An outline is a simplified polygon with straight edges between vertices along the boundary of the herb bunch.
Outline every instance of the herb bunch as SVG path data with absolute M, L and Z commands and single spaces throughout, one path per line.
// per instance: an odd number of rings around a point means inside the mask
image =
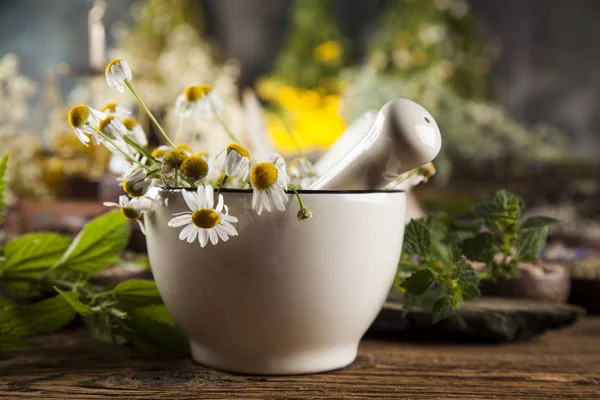
M 499 190 L 490 202 L 478 204 L 473 207 L 473 216 L 477 219 L 476 223 L 470 224 L 460 223 L 446 217 L 430 217 L 411 221 L 406 227 L 402 254 L 394 287 L 404 294 L 404 313 L 408 313 L 414 306 L 432 307 L 434 323 L 446 318 L 465 301 L 480 296 L 479 283 L 481 279 L 515 278 L 519 275 L 518 263 L 535 261 L 545 245 L 549 226 L 558 221 L 552 218 L 537 216 L 522 220 L 521 216 L 525 207 L 524 201 L 516 195 L 505 190 Z M 479 273 L 472 267 L 474 262 L 482 263 L 483 267 Z
M 20 299 L 26 305 L 18 305 L 6 299 L 0 299 L 0 349 L 24 347 L 32 344 L 25 338 L 39 333 L 59 330 L 80 315 L 88 329 L 96 339 L 121 345 L 129 342 L 159 348 L 173 348 L 184 344 L 183 335 L 175 329 L 173 319 L 163 304 L 154 281 L 133 279 L 114 286 L 103 286 L 92 283 L 91 278 L 118 262 L 121 253 L 127 245 L 130 233 L 129 222 L 119 211 L 113 211 L 95 219 L 87 224 L 75 239 L 56 233 L 33 233 L 10 239 L 0 250 L 0 286 L 2 293 L 12 299 Z M 8 159 L 6 154 L 0 162 L 0 194 L 5 184 L 4 176 Z M 5 207 L 2 195 L 0 195 L 0 211 Z

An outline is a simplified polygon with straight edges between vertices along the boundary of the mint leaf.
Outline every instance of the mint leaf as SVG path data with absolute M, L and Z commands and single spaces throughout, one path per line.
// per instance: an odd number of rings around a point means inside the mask
M 408 255 L 424 256 L 428 254 L 428 251 L 431 244 L 431 238 L 428 226 L 426 224 L 423 220 L 416 220 L 412 219 L 405 229 L 403 250 L 403 254 Z
M 418 306 L 420 302 L 419 300 L 419 296 L 413 294 L 409 292 L 405 292 L 403 296 L 402 301 L 402 317 L 404 317 L 417 306 Z
M 545 245 L 547 236 L 547 227 L 543 227 L 539 228 L 534 228 L 523 230 L 519 236 L 517 243 L 517 254 L 520 261 L 532 261 L 536 259 Z
M 128 329 L 128 338 L 135 343 L 158 348 L 174 348 L 182 346 L 185 342 L 185 336 L 174 327 L 174 321 L 164 305 L 153 306 L 130 309 L 128 318 L 123 322 Z
M 40 276 L 57 262 L 68 248 L 71 240 L 68 236 L 52 233 L 34 233 L 21 236 L 11 240 L 7 243 L 4 249 L 5 261 L 1 268 L 0 273 L 3 277 L 20 278 L 34 278 Z
M 125 248 L 128 242 L 130 231 L 128 220 L 117 210 L 103 215 L 95 219 L 88 223 L 74 240 L 62 257 L 55 266 L 56 268 L 67 269 L 71 271 L 84 273 L 89 276 L 94 275 L 113 264 L 119 255 Z
M 462 295 L 462 296 L 465 301 L 473 299 L 479 297 L 481 294 L 479 289 L 478 286 L 471 284 L 466 284 L 461 287 Z
M 451 315 L 453 311 L 453 304 L 454 300 L 452 295 L 448 295 L 435 302 L 432 309 L 433 315 L 433 323 L 435 324 Z
M 560 221 L 558 219 L 542 216 L 534 216 L 529 218 L 521 225 L 521 229 L 539 228 L 554 224 Z
M 41 296 L 43 293 L 44 286 L 40 280 L 40 282 L 34 281 L 20 281 L 18 277 L 16 280 L 11 280 L 7 278 L 0 279 L 0 281 L 2 292 L 5 295 L 16 298 L 31 298 Z
M 62 296 L 58 295 L 57 296 L 37 302 L 32 304 L 0 310 L 0 333 L 9 336 L 25 336 L 32 335 L 43 332 L 48 332 L 58 330 L 75 318 L 76 312 Z
M 492 261 L 496 253 L 495 246 L 495 240 L 492 234 L 488 232 L 482 232 L 473 237 L 464 240 L 461 246 L 464 256 L 473 261 L 479 261 L 487 263 Z
M 159 293 L 155 282 L 151 280 L 130 279 L 119 284 L 115 287 L 113 291 L 117 299 L 129 305 L 146 306 L 157 304 L 162 304 L 162 300 Z
M 85 325 L 91 334 L 96 340 L 118 346 L 126 344 L 129 340 L 127 339 L 125 330 L 119 324 L 115 323 L 115 319 L 106 313 L 98 314 L 97 313 L 90 316 L 86 316 L 82 318 Z
M 83 316 L 88 316 L 94 314 L 90 307 L 85 304 L 79 300 L 80 294 L 76 292 L 66 292 L 61 290 L 54 286 L 54 288 L 67 302 L 77 313 Z
M 472 285 L 478 287 L 479 281 L 477 274 L 472 266 L 468 263 L 464 257 L 457 262 L 455 267 L 452 273 L 452 279 L 456 280 L 459 286 L 462 288 L 467 285 Z
M 7 186 L 7 174 L 9 157 L 10 157 L 9 153 L 5 153 L 0 160 L 0 223 L 2 223 L 4 219 L 4 215 L 6 207 L 5 193 Z
M 401 287 L 411 294 L 419 295 L 424 293 L 431 285 L 434 282 L 435 278 L 433 274 L 430 270 L 426 269 L 422 269 L 417 271 L 410 276 L 402 282 Z

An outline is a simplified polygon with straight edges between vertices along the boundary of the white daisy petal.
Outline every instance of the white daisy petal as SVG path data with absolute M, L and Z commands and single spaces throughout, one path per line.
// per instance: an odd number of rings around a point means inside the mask
M 202 230 L 199 232 L 198 239 L 201 247 L 204 248 L 208 242 L 209 236 L 207 231 L 206 230 Z
M 179 238 L 182 241 L 186 239 L 190 233 L 197 229 L 195 225 L 193 224 L 188 224 L 180 231 Z
M 168 226 L 173 227 L 178 227 L 192 223 L 192 214 L 190 213 L 188 214 L 179 216 L 172 219 L 168 222 Z
M 197 197 L 194 192 L 191 192 L 186 190 L 182 190 L 183 197 L 185 202 L 190 210 L 194 211 L 200 208 L 201 208 L 201 206 L 198 201 Z
M 216 245 L 218 242 L 218 236 L 214 229 L 215 228 L 207 230 L 210 240 L 213 245 Z
M 223 195 L 221 194 L 219 194 L 218 198 L 218 202 L 216 208 L 215 207 L 215 212 L 219 213 L 223 210 L 224 202 Z
M 192 243 L 195 241 L 200 230 L 196 227 L 193 228 L 196 228 L 192 230 L 188 235 L 186 239 L 188 243 Z

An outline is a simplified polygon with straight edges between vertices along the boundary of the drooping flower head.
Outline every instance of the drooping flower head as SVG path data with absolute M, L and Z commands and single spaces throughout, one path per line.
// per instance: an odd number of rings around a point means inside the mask
M 122 185 L 123 189 L 126 193 L 132 197 L 140 197 L 145 195 L 148 191 L 154 185 L 154 181 L 147 177 L 147 172 L 144 168 L 134 167 L 123 179 Z
M 112 115 L 120 119 L 123 119 L 127 117 L 131 114 L 131 111 L 121 106 L 114 102 L 110 102 L 106 104 L 99 111 L 103 112 L 108 115 Z
M 100 121 L 106 118 L 106 114 L 91 108 L 85 105 L 81 104 L 71 108 L 68 115 L 68 123 L 74 130 L 77 137 L 84 145 L 88 146 L 90 139 L 88 136 L 95 136 L 96 133 L 93 127 Z
M 116 58 L 106 65 L 105 72 L 106 80 L 109 87 L 115 87 L 120 93 L 124 92 L 125 80 L 130 81 L 132 78 L 132 73 L 126 61 L 121 58 Z
M 285 211 L 285 203 L 289 200 L 289 196 L 285 191 L 287 184 L 283 173 L 275 164 L 268 162 L 262 162 L 253 166 L 250 176 L 250 182 L 253 188 L 252 207 L 259 216 L 265 208 L 269 213 L 271 210 L 271 203 L 280 211 Z
M 205 247 L 209 240 L 214 245 L 218 243 L 219 239 L 225 242 L 232 236 L 237 236 L 237 232 L 233 224 L 238 222 L 237 218 L 232 216 L 228 215 L 227 208 L 224 204 L 223 195 L 219 194 L 217 206 L 213 208 L 214 202 L 214 189 L 208 184 L 205 188 L 199 187 L 195 192 L 184 190 L 182 192 L 184 200 L 189 208 L 190 212 L 185 212 L 180 215 L 176 216 L 168 222 L 168 226 L 176 228 L 184 226 L 179 235 L 179 239 L 191 243 L 198 239 L 201 247 Z
M 141 231 L 145 234 L 145 229 L 143 224 L 140 220 L 144 213 L 152 211 L 153 205 L 152 201 L 146 198 L 134 198 L 130 200 L 126 195 L 121 195 L 119 198 L 119 203 L 109 202 L 103 202 L 104 206 L 111 207 L 119 207 L 123 215 L 127 218 L 131 220 L 135 220 L 140 227 Z
M 217 159 L 222 153 L 225 153 L 225 159 L 221 166 L 221 171 L 231 177 L 236 177 L 243 181 L 247 180 L 249 171 L 250 161 L 250 155 L 248 150 L 244 147 L 235 143 L 230 144 L 217 155 Z
M 146 146 L 148 143 L 146 135 L 142 127 L 136 119 L 130 118 L 125 118 L 121 121 L 127 130 L 126 135 L 136 142 L 139 146 Z
M 207 118 L 210 117 L 221 108 L 222 104 L 221 102 L 215 94 L 211 85 L 203 84 L 205 85 L 196 85 L 187 87 L 181 95 L 176 99 L 176 112 L 180 115 L 187 117 Z

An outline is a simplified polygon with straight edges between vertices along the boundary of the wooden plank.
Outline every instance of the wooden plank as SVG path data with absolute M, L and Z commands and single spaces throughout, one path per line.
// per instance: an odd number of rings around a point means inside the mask
M 197 365 L 187 356 L 161 356 L 129 348 L 117 349 L 91 341 L 84 330 L 67 331 L 40 337 L 40 348 L 3 353 L 0 363 L 0 398 L 55 399 L 89 399 L 112 398 L 135 399 L 181 399 L 200 398 L 223 399 L 253 398 L 280 399 L 338 398 L 359 399 L 369 398 L 438 399 L 600 399 L 600 317 L 590 317 L 567 329 L 551 332 L 530 341 L 500 345 L 484 345 L 449 343 L 381 341 L 366 338 L 362 343 L 357 361 L 348 368 L 324 374 L 283 377 L 247 376 L 219 372 Z

